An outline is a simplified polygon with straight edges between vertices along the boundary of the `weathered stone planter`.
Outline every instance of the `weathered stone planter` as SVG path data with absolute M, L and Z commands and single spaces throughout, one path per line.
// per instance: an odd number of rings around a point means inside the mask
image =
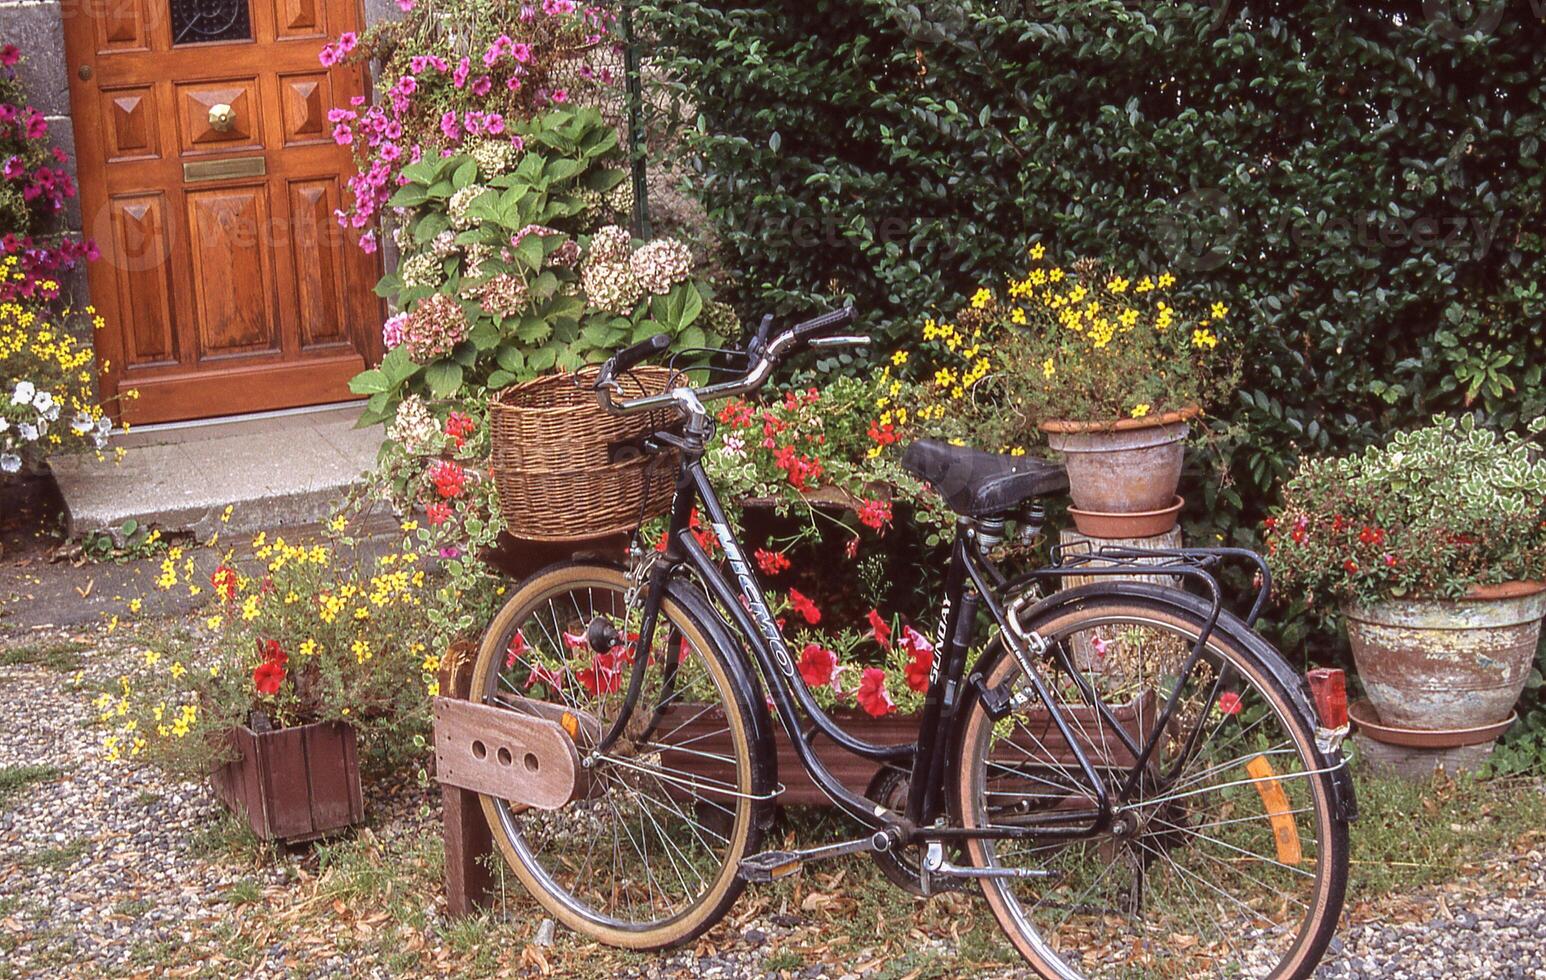
M 216 795 L 228 808 L 248 821 L 254 833 L 264 840 L 305 841 L 348 827 L 363 820 L 363 804 L 354 728 L 337 722 L 312 724 L 257 733 L 242 725 L 228 735 L 238 756 L 211 775 Z
M 1199 412 L 1194 408 L 1156 416 L 1103 423 L 1068 421 L 1047 421 L 1041 427 L 1047 434 L 1050 447 L 1064 456 L 1073 504 L 1078 511 L 1101 517 L 1128 514 L 1154 515 L 1176 507 L 1189 421 Z M 1174 523 L 1173 511 L 1168 524 L 1114 536 L 1143 536 L 1165 533 Z
M 1461 600 L 1393 600 L 1366 606 L 1349 606 L 1344 609 L 1347 631 L 1361 682 L 1381 721 L 1392 726 L 1433 731 L 1474 728 L 1507 720 L 1529 675 L 1546 610 L 1546 583 L 1511 583 L 1480 588 Z

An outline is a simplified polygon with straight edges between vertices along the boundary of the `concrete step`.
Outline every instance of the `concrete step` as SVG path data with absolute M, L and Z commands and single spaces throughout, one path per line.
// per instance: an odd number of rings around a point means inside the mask
M 127 451 L 122 461 L 100 461 L 88 456 L 60 457 L 50 462 L 65 504 L 70 536 L 119 527 L 130 518 L 168 531 L 190 531 L 203 540 L 219 528 L 235 532 L 318 522 L 373 466 L 383 437 L 382 428 L 355 429 L 362 406 L 350 404 L 141 428 L 114 438 Z M 233 508 L 231 520 L 223 526 L 220 519 L 227 505 Z

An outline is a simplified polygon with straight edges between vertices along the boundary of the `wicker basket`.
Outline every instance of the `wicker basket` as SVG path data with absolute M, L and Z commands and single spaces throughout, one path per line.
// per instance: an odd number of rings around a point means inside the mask
M 504 391 L 490 407 L 491 465 L 496 471 L 503 469 L 571 471 L 614 462 L 617 447 L 636 442 L 645 435 L 670 427 L 676 414 L 668 409 L 624 416 L 605 411 L 597 403 L 593 385 L 598 373 L 596 369 L 587 369 L 575 374 L 558 374 L 541 377 Z M 623 391 L 621 399 L 662 392 L 673 376 L 670 370 L 646 365 L 617 380 Z
M 493 474 L 499 497 L 501 511 L 511 534 L 519 538 L 540 541 L 578 541 L 633 530 L 648 520 L 668 513 L 674 492 L 678 454 L 672 452 L 654 456 L 640 456 L 618 463 L 572 471 L 551 471 L 516 469 L 495 469 Z
M 635 447 L 644 436 L 670 427 L 677 417 L 670 409 L 627 416 L 610 413 L 598 406 L 592 386 L 597 372 L 593 368 L 579 373 L 546 376 L 505 391 L 490 408 L 492 449 L 490 467 L 509 532 L 520 539 L 544 541 L 578 541 L 630 530 L 668 512 L 674 491 L 678 454 L 643 455 Z M 673 373 L 663 368 L 642 367 L 620 380 L 625 398 L 658 392 L 666 386 Z

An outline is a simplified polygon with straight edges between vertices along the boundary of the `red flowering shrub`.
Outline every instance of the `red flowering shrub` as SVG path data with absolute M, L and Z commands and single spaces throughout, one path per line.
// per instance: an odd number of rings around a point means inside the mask
M 1531 442 L 1523 437 L 1478 429 L 1468 415 L 1459 420 L 1439 417 L 1431 427 L 1393 435 L 1388 444 L 1355 456 L 1306 461 L 1285 487 L 1283 506 L 1264 523 L 1270 563 L 1282 588 L 1309 601 L 1374 601 L 1401 596 L 1460 597 L 1474 586 L 1546 576 L 1546 461 L 1535 459 Z
M 885 671 L 872 667 L 864 669 L 856 695 L 856 701 L 863 710 L 873 717 L 883 717 L 896 711 L 896 705 L 892 700 L 887 689 Z

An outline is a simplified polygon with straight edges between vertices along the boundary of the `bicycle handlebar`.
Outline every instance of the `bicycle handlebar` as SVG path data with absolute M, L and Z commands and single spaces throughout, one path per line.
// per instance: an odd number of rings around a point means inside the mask
M 615 377 L 669 347 L 669 336 L 659 334 L 624 349 L 603 364 L 594 387 L 601 407 L 612 412 L 627 414 L 675 405 L 692 396 L 700 402 L 746 394 L 759 389 L 782 361 L 801 347 L 865 346 L 871 342 L 868 336 L 840 336 L 833 332 L 854 322 L 857 313 L 851 306 L 819 316 L 781 332 L 765 343 L 749 345 L 750 365 L 742 377 L 699 388 L 683 387 L 653 395 L 615 402 L 612 395 L 622 393 Z M 759 341 L 766 335 L 760 332 Z

